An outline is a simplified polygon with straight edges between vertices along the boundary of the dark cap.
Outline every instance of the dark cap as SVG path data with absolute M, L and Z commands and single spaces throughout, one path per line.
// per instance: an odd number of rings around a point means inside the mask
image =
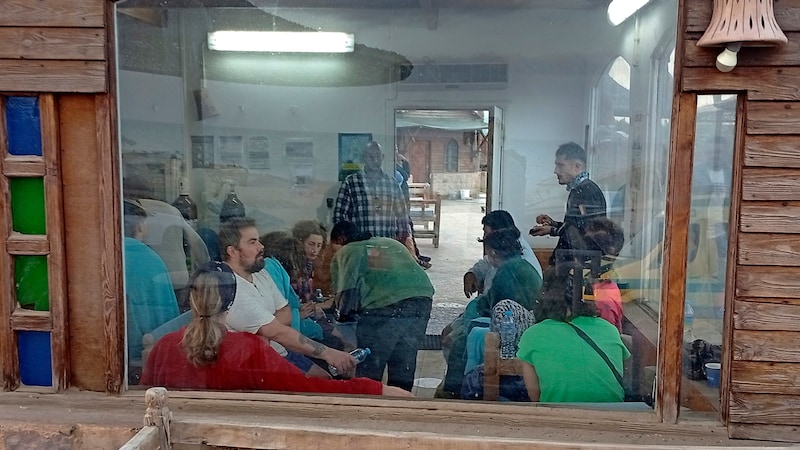
M 229 265 L 223 262 L 215 261 L 211 261 L 204 264 L 197 269 L 193 276 L 193 280 L 201 273 L 213 273 L 217 275 L 219 293 L 221 298 L 221 311 L 228 311 L 231 307 L 234 301 L 236 293 L 236 277 Z
M 129 200 L 124 200 L 123 205 L 123 212 L 125 216 L 139 216 L 146 217 L 147 213 L 145 209 L 136 202 Z

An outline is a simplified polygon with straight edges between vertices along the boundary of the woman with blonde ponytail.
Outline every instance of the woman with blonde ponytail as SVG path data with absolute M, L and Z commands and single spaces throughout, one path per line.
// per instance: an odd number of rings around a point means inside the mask
M 219 262 L 210 262 L 196 271 L 190 284 L 191 323 L 179 331 L 167 334 L 158 341 L 148 357 L 142 378 L 142 384 L 181 389 L 256 390 L 366 394 L 404 397 L 411 396 L 410 392 L 365 378 L 355 378 L 347 380 L 329 380 L 317 378 L 307 378 L 300 370 L 274 351 L 267 341 L 252 333 L 227 331 L 225 323 L 226 314 L 235 299 L 236 281 L 233 272 L 227 264 Z

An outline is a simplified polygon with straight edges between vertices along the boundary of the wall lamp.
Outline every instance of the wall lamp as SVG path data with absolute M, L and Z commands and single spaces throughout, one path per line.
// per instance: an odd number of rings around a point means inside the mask
M 651 0 L 613 0 L 609 5 L 607 10 L 608 20 L 615 26 L 619 25 L 648 3 Z
M 348 53 L 354 51 L 354 37 L 353 33 L 305 31 L 296 32 L 286 31 L 216 31 L 208 33 L 208 46 L 209 50 L 249 52 L 324 53 Z
M 731 72 L 738 62 L 737 54 L 742 46 L 763 47 L 780 45 L 787 42 L 787 38 L 776 22 L 773 9 L 773 0 L 714 0 L 713 11 L 711 21 L 704 34 L 697 42 L 697 47 L 725 47 L 716 60 L 716 68 L 723 72 Z

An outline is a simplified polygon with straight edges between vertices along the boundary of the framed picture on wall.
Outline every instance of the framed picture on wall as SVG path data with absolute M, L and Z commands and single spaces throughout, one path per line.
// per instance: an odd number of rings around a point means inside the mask
M 363 166 L 362 153 L 367 144 L 372 140 L 372 133 L 339 133 L 338 137 L 339 165 L 339 181 L 343 181 L 347 175 L 359 171 Z

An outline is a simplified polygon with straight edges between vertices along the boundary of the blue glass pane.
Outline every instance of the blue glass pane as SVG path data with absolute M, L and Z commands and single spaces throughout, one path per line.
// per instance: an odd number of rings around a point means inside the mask
M 20 367 L 20 375 L 22 384 L 29 386 L 52 386 L 52 370 L 50 332 L 20 331 L 18 334 L 18 343 Z
M 8 154 L 15 155 L 42 156 L 41 124 L 40 117 L 40 112 L 37 97 L 8 97 L 6 100 L 6 118 L 8 137 Z

